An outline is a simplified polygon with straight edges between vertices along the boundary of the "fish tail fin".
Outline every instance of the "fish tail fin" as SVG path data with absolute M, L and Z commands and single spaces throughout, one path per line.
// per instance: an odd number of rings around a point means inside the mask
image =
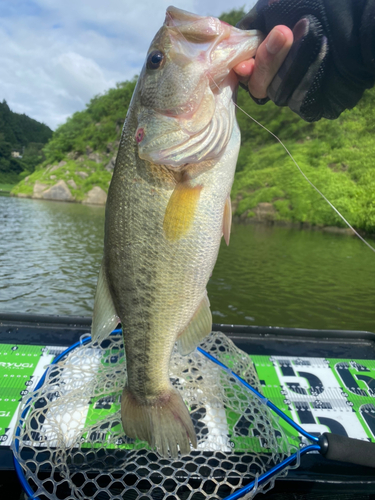
M 129 389 L 125 387 L 122 394 L 121 407 L 121 416 L 124 430 L 126 435 L 132 438 L 136 438 L 147 441 L 152 448 L 156 447 L 158 451 L 162 456 L 166 457 L 169 453 L 172 457 L 176 457 L 178 453 L 178 445 L 182 455 L 190 453 L 190 445 L 189 438 L 194 448 L 197 448 L 197 439 L 191 418 L 188 410 L 180 394 L 175 388 L 171 387 L 161 397 L 149 404 L 139 402 Z

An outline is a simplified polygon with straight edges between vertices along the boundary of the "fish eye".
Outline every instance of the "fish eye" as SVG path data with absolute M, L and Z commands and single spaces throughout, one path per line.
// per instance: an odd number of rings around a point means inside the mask
M 151 70 L 157 69 L 160 67 L 164 59 L 164 54 L 159 50 L 154 50 L 148 55 L 147 62 L 147 69 L 153 69 Z

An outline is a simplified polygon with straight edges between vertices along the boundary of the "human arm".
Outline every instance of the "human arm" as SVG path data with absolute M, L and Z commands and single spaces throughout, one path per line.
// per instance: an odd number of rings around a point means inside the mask
M 354 107 L 362 95 L 365 89 L 373 86 L 375 81 L 375 0 L 278 0 L 271 2 L 260 0 L 250 12 L 238 23 L 238 27 L 245 29 L 260 29 L 263 33 L 268 34 L 276 29 L 293 29 L 294 42 L 279 69 L 268 62 L 270 55 L 259 49 L 254 63 L 247 63 L 250 70 L 246 75 L 244 68 L 235 68 L 244 83 L 250 75 L 249 90 L 253 97 L 260 98 L 265 92 L 265 86 L 259 85 L 261 71 L 263 67 L 263 82 L 271 82 L 267 87 L 267 96 L 277 104 L 289 107 L 307 121 L 316 121 L 323 117 L 332 119 L 337 118 L 344 109 Z

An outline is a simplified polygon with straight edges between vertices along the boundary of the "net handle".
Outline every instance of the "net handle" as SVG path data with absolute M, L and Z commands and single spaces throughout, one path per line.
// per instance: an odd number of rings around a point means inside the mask
M 375 468 L 375 443 L 367 441 L 352 438 L 331 433 L 325 433 L 320 436 L 321 454 L 330 460 L 335 460 Z

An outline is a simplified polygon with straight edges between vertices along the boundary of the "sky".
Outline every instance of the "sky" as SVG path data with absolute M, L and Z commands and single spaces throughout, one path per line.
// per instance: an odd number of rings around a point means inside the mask
M 93 96 L 100 94 L 139 73 L 151 41 L 164 20 L 166 8 L 171 4 L 182 9 L 202 15 L 217 16 L 234 8 L 244 7 L 246 11 L 254 4 L 253 0 L 148 0 L 0 0 L 0 100 L 6 100 L 12 111 L 25 114 L 46 124 L 54 130 L 76 111 L 82 110 Z

